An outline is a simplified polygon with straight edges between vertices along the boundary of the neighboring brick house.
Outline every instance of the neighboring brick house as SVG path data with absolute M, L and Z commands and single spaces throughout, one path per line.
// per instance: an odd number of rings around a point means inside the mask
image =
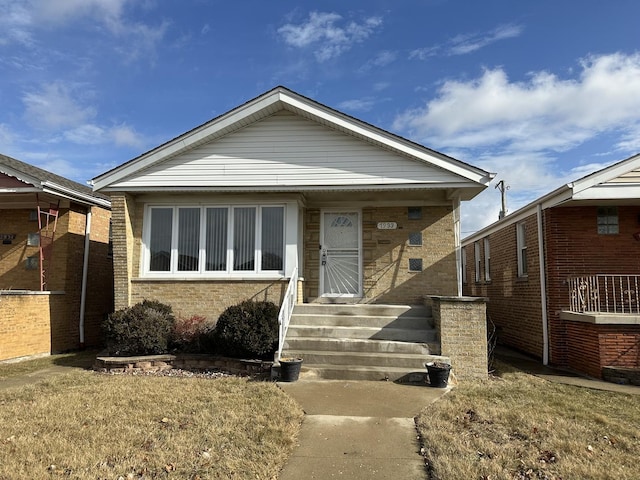
M 214 320 L 227 306 L 249 298 L 281 302 L 291 278 L 299 277 L 299 301 L 411 304 L 422 304 L 425 295 L 460 295 L 459 270 L 459 204 L 474 197 L 489 184 L 492 174 L 397 136 L 325 106 L 285 88 L 278 87 L 94 179 L 94 190 L 110 194 L 113 204 L 113 228 L 116 308 L 124 308 L 149 297 L 169 302 L 179 316 L 203 315 Z
M 498 341 L 540 358 L 543 362 L 571 368 L 595 377 L 601 377 L 605 366 L 640 368 L 640 161 L 640 155 L 636 155 L 557 189 L 463 240 L 464 294 L 488 296 L 487 313 L 497 328 Z
M 110 200 L 104 195 L 95 193 L 88 187 L 7 156 L 0 155 L 0 360 L 65 351 L 101 343 L 100 324 L 105 315 L 113 310 L 113 268 L 109 242 L 110 228 Z

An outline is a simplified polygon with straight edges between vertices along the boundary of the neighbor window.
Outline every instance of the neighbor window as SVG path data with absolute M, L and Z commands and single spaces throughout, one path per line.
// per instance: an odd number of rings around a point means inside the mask
M 618 234 L 619 232 L 618 216 L 617 207 L 598 207 L 597 212 L 597 228 L 598 234 Z
M 461 259 L 462 277 L 462 281 L 465 285 L 467 282 L 467 273 L 466 271 L 467 263 L 466 248 L 463 247 L 461 250 Z
M 526 227 L 524 222 L 517 224 L 517 256 L 518 276 L 523 277 L 527 276 L 528 272 L 527 265 L 527 256 L 526 233 Z
M 481 267 L 481 262 L 480 243 L 476 241 L 475 243 L 474 241 L 474 258 L 475 278 L 475 282 L 480 282 L 481 275 L 480 271 Z
M 145 269 L 151 273 L 210 274 L 239 273 L 281 272 L 284 268 L 284 206 L 187 206 L 149 207 L 147 233 L 148 258 Z
M 484 263 L 485 277 L 485 281 L 489 281 L 491 280 L 490 269 L 490 245 L 489 238 L 484 238 Z

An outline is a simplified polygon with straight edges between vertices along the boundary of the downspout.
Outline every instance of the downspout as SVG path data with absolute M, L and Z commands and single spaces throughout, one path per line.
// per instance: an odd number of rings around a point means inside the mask
M 89 207 L 86 218 L 85 239 L 83 265 L 80 308 L 79 329 L 80 348 L 84 348 L 85 340 L 85 333 L 84 329 L 85 319 L 86 297 L 87 289 L 88 265 L 89 260 L 90 234 L 92 215 L 91 207 Z
M 544 236 L 542 228 L 542 208 L 541 204 L 537 204 L 537 222 L 539 254 L 540 283 L 541 295 L 542 317 L 543 347 L 543 365 L 548 365 L 549 361 L 549 343 L 548 324 L 547 305 L 546 282 L 546 274 L 544 248 Z

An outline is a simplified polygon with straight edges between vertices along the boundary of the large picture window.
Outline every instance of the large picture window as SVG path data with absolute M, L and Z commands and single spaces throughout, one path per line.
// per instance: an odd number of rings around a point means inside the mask
M 150 206 L 146 220 L 146 236 L 147 254 L 144 269 L 148 273 L 221 275 L 236 273 L 282 273 L 284 269 L 284 232 L 285 210 L 282 206 Z

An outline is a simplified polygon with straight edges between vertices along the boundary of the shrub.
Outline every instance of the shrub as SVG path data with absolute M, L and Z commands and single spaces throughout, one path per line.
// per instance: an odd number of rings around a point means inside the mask
M 167 353 L 171 334 L 173 330 L 175 320 L 170 306 L 156 301 L 145 301 L 131 307 L 119 310 L 109 315 L 103 326 L 107 347 L 109 354 L 123 356 L 158 354 Z
M 172 338 L 173 348 L 179 352 L 196 353 L 208 352 L 212 350 L 209 338 L 209 334 L 213 328 L 213 325 L 207 321 L 206 317 L 194 315 L 189 318 L 178 318 L 175 323 Z
M 216 349 L 221 353 L 230 357 L 245 358 L 262 358 L 267 359 L 273 356 L 277 348 L 278 336 L 278 308 L 274 303 L 264 301 L 256 302 L 248 300 L 237 305 L 229 307 L 222 313 L 218 320 L 213 334 L 215 341 Z

